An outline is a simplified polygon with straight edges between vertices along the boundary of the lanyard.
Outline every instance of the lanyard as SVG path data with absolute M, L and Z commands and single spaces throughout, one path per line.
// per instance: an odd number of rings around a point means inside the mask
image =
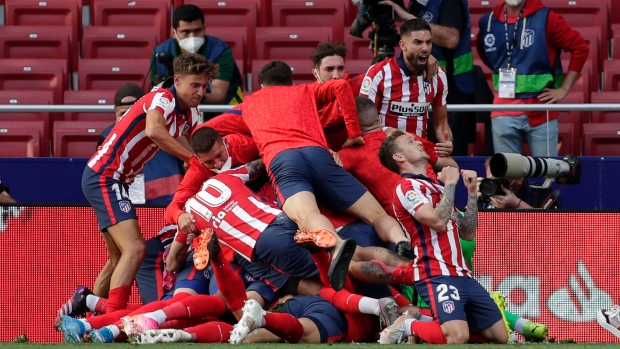
M 507 68 L 511 69 L 512 53 L 517 42 L 517 38 L 518 24 L 523 14 L 525 6 L 525 1 L 517 17 L 514 28 L 513 33 L 512 41 L 509 40 L 508 34 L 507 13 L 507 9 L 505 5 L 504 12 L 504 23 L 505 35 L 507 54 L 508 60 L 507 64 Z

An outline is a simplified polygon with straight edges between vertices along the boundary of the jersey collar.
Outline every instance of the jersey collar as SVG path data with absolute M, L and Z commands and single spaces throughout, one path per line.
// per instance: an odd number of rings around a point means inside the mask
M 402 51 L 396 59 L 396 61 L 399 67 L 405 74 L 407 76 L 418 75 L 408 69 L 404 61 L 404 57 Z
M 402 178 L 417 179 L 424 180 L 433 183 L 434 181 L 430 178 L 421 174 L 404 173 L 400 175 Z

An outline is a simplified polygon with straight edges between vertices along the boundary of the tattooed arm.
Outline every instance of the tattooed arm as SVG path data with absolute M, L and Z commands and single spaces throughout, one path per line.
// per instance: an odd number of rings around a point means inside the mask
M 465 215 L 463 216 L 459 214 L 457 220 L 460 237 L 465 240 L 473 240 L 476 232 L 478 221 L 477 189 L 477 175 L 475 171 L 467 170 L 462 170 L 461 173 L 465 185 L 468 189 L 468 197 Z
M 456 184 L 459 178 L 459 174 L 458 169 L 448 166 L 443 169 L 439 175 L 439 179 L 444 181 L 445 185 L 443 194 L 441 200 L 437 203 L 435 207 L 428 203 L 417 209 L 413 215 L 416 220 L 434 230 L 438 232 L 446 231 L 448 223 L 454 210 L 454 200 Z
M 246 164 L 245 166 L 248 172 L 249 179 L 249 183 L 264 175 L 266 175 L 266 168 L 264 164 L 262 159 L 257 159 Z

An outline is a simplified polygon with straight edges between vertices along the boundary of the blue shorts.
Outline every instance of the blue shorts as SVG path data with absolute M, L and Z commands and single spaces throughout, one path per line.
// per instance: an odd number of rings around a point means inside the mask
M 318 270 L 309 252 L 294 241 L 294 236 L 298 228 L 296 224 L 285 213 L 281 213 L 271 222 L 258 238 L 253 251 L 254 260 L 259 261 L 271 267 L 282 274 L 302 278 L 318 278 Z
M 258 293 L 265 301 L 265 307 L 269 306 L 273 303 L 277 301 L 277 297 L 273 289 L 262 281 L 256 279 L 247 271 L 238 264 L 233 262 L 231 265 L 232 269 L 240 276 L 243 281 L 246 292 L 249 291 L 254 291 Z M 209 291 L 212 296 L 220 290 L 215 275 L 211 280 L 210 289 Z
M 387 243 L 381 240 L 378 236 L 376 231 L 373 226 L 367 224 L 361 221 L 356 221 L 346 225 L 338 231 L 338 235 L 343 239 L 347 239 L 352 238 L 356 242 L 358 246 L 363 247 L 371 246 L 386 247 Z
M 491 326 L 502 319 L 501 314 L 497 306 L 488 293 L 476 280 L 468 277 L 439 276 L 415 282 L 415 289 L 426 303 L 429 304 L 434 315 L 438 320 L 440 324 L 452 320 L 463 320 L 467 321 L 470 332 L 477 332 Z
M 146 241 L 146 254 L 141 264 L 135 278 L 142 305 L 161 299 L 163 295 L 163 288 L 162 279 L 164 268 L 163 254 L 164 252 L 164 245 L 158 235 Z
M 129 199 L 128 194 L 128 185 L 118 180 L 108 177 L 103 176 L 93 171 L 90 167 L 86 166 L 82 178 L 82 190 L 84 195 L 94 210 L 96 214 L 101 232 L 107 232 L 107 228 L 120 222 L 131 219 L 137 219 L 137 215 L 134 206 Z
M 320 333 L 321 343 L 340 341 L 345 338 L 348 330 L 348 325 L 345 316 L 337 310 L 334 305 L 322 298 L 317 296 L 295 296 L 284 303 L 283 312 L 294 316 L 297 318 L 308 318 L 316 325 Z
M 166 293 L 166 296 L 162 299 L 167 299 L 173 296 L 175 290 L 182 288 L 190 288 L 198 294 L 209 295 L 210 285 L 213 278 L 213 271 L 211 266 L 209 266 L 205 269 L 201 271 L 197 270 L 194 266 L 193 259 L 193 253 L 190 253 L 184 264 L 179 271 L 173 289 Z
M 281 205 L 290 197 L 299 192 L 304 191 L 312 192 L 317 197 L 317 201 L 328 203 L 333 208 L 339 211 L 343 211 L 351 206 L 366 193 L 366 189 L 348 172 L 336 164 L 328 150 L 321 147 L 302 147 L 283 151 L 276 155 L 269 166 L 269 175 L 275 190 L 278 201 Z

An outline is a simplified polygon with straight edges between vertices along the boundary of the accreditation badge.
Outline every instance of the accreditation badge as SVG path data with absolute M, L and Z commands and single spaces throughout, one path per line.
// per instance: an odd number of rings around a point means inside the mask
M 516 68 L 500 68 L 499 71 L 499 83 L 498 96 L 501 98 L 515 98 L 516 84 L 516 78 L 517 72 Z

